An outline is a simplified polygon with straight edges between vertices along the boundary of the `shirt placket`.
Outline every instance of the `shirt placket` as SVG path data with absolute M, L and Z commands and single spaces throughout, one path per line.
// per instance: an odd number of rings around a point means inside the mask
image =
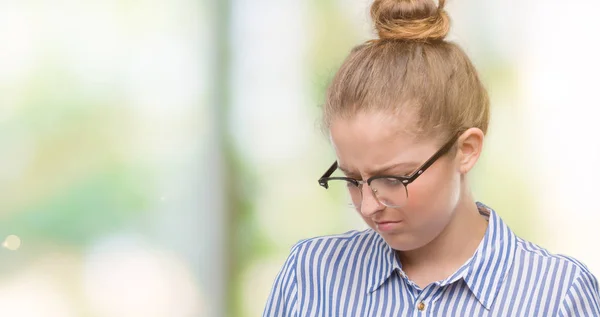
M 442 287 L 436 284 L 431 284 L 421 291 L 419 293 L 415 298 L 413 303 L 413 307 L 414 307 L 412 316 L 417 317 L 432 316 L 431 313 L 433 310 L 433 305 L 435 304 L 435 300 L 439 295 L 442 290 Z

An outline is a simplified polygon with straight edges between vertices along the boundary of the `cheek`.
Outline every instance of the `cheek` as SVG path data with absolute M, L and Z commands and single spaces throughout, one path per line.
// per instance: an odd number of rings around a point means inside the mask
M 415 218 L 419 218 L 425 220 L 436 217 L 441 217 L 453 210 L 457 203 L 460 195 L 460 178 L 453 174 L 448 172 L 444 173 L 439 173 L 440 171 L 435 171 L 436 173 L 432 173 L 428 175 L 424 175 L 412 184 L 408 186 L 408 202 L 405 210 Z
M 413 183 L 408 186 L 408 201 L 406 206 L 401 210 L 407 225 L 405 233 L 394 236 L 388 236 L 386 240 L 392 247 L 398 250 L 413 250 L 421 247 L 429 243 L 442 232 L 449 222 L 457 204 L 460 191 L 460 176 L 458 178 L 449 171 L 448 173 L 431 170 L 429 176 L 423 175 Z M 365 219 L 365 220 L 372 228 L 374 225 Z

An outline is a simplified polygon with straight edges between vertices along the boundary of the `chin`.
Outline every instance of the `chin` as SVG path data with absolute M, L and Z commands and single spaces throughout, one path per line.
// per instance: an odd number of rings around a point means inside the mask
M 423 241 L 412 236 L 408 234 L 393 234 L 383 233 L 379 233 L 390 247 L 395 250 L 400 251 L 410 251 L 418 249 L 424 246 L 429 242 Z

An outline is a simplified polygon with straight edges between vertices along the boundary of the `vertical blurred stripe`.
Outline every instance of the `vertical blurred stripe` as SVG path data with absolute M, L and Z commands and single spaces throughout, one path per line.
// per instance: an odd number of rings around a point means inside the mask
M 203 72 L 208 93 L 208 113 L 209 119 L 205 121 L 210 126 L 202 164 L 199 175 L 199 188 L 204 192 L 200 201 L 199 211 L 201 215 L 200 231 L 203 238 L 199 241 L 202 245 L 201 250 L 202 262 L 201 275 L 204 281 L 204 293 L 208 294 L 209 306 L 205 316 L 231 316 L 236 307 L 231 301 L 232 285 L 235 279 L 233 263 L 230 259 L 234 256 L 234 249 L 231 228 L 235 228 L 235 219 L 232 209 L 236 206 L 232 192 L 231 180 L 233 155 L 230 147 L 229 136 L 228 115 L 230 107 L 230 44 L 229 40 L 230 10 L 230 0 L 204 0 L 208 12 L 206 16 L 208 20 L 203 26 L 209 29 L 206 49 L 209 49 L 208 69 Z

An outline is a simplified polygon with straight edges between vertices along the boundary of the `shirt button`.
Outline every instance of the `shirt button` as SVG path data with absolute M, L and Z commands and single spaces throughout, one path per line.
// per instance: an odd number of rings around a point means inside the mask
M 424 302 L 420 302 L 417 306 L 417 308 L 419 311 L 423 311 L 425 308 L 426 307 Z

